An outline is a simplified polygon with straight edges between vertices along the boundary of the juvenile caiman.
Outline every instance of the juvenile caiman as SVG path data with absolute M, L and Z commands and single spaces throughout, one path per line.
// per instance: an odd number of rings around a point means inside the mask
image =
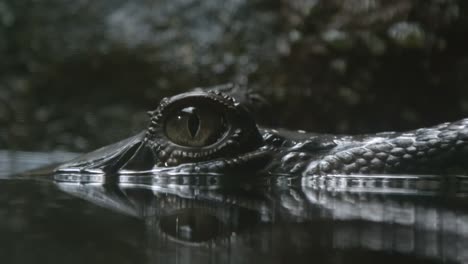
M 235 85 L 224 85 L 206 89 L 199 89 L 162 99 L 156 110 L 149 112 L 150 120 L 148 127 L 139 134 L 114 144 L 102 148 L 61 165 L 55 169 L 56 173 L 142 174 L 153 173 L 184 174 L 223 174 L 242 171 L 279 175 L 283 174 L 305 176 L 347 174 L 429 174 L 452 172 L 468 168 L 468 119 L 438 125 L 406 132 L 387 132 L 363 135 L 339 135 L 307 133 L 302 131 L 297 132 L 259 127 L 251 114 L 252 106 L 259 101 L 257 96 L 244 92 Z

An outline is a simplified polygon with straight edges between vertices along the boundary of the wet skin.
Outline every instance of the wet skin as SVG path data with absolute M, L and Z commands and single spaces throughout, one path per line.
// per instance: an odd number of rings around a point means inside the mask
M 387 132 L 363 135 L 343 135 L 321 134 L 262 128 L 258 126 L 251 113 L 252 106 L 258 103 L 258 97 L 232 85 L 224 85 L 207 89 L 198 89 L 163 99 L 155 111 L 149 111 L 150 121 L 148 127 L 137 135 L 87 154 L 59 166 L 55 169 L 55 173 L 137 174 L 165 173 L 170 174 L 224 174 L 242 171 L 254 172 L 259 174 L 312 176 L 319 175 L 352 174 L 428 174 L 454 172 L 465 172 L 468 166 L 465 160 L 468 153 L 468 119 L 445 123 L 431 127 L 404 132 Z
M 467 228 L 466 195 L 468 186 L 466 177 L 449 175 L 443 178 L 437 175 L 416 176 L 408 174 L 430 174 L 461 171 L 466 171 L 465 159 L 467 155 L 468 119 L 407 132 L 388 132 L 356 136 L 319 134 L 264 128 L 257 125 L 251 113 L 260 98 L 244 92 L 233 86 L 220 86 L 208 90 L 200 89 L 163 99 L 157 109 L 149 112 L 150 122 L 146 129 L 134 136 L 84 155 L 66 163 L 24 174 L 50 174 L 52 168 L 54 185 L 64 192 L 119 213 L 143 219 L 146 226 L 145 234 L 158 245 L 150 244 L 145 252 L 155 250 L 161 245 L 169 245 L 161 251 L 165 259 L 181 245 L 186 250 L 193 246 L 198 255 L 205 245 L 217 245 L 219 254 L 225 257 L 238 256 L 245 259 L 261 256 L 271 262 L 272 252 L 296 255 L 299 250 L 308 254 L 306 258 L 329 259 L 323 252 L 332 252 L 333 258 L 339 251 L 361 252 L 367 259 L 370 252 L 379 253 L 392 263 L 396 252 L 413 263 L 416 259 L 466 262 Z M 403 175 L 367 176 L 363 174 L 407 174 Z M 117 179 L 117 184 L 108 184 L 107 179 Z M 47 181 L 48 177 L 32 177 L 36 180 Z M 237 181 L 245 176 L 253 181 Z M 226 245 L 230 252 L 220 250 Z M 34 207 L 44 204 L 41 199 Z M 259 243 L 251 243 L 252 238 Z

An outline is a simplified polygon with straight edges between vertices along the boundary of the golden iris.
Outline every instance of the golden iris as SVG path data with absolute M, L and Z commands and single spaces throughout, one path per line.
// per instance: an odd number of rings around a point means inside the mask
M 202 147 L 210 145 L 216 142 L 222 135 L 225 129 L 223 116 L 218 112 L 203 106 L 196 107 L 192 106 L 190 107 L 186 107 L 170 114 L 166 120 L 165 125 L 165 132 L 167 137 L 174 143 L 182 146 L 193 147 Z

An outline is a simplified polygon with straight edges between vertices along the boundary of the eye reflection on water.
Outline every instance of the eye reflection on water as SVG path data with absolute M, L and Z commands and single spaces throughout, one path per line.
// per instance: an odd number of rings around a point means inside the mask
M 289 178 L 283 176 L 235 184 L 230 177 L 194 175 L 168 177 L 164 176 L 144 177 L 127 175 L 122 184 L 103 184 L 103 177 L 83 177 L 79 175 L 68 175 L 63 177 L 28 179 L 10 178 L 2 180 L 0 186 L 0 259 L 5 263 L 30 263 L 35 260 L 48 263 L 136 263 L 282 263 L 287 262 L 310 263 L 373 263 L 377 261 L 385 263 L 466 263 L 468 259 L 468 210 L 467 204 L 468 178 L 461 176 L 380 176 Z M 202 184 L 182 184 L 195 181 Z

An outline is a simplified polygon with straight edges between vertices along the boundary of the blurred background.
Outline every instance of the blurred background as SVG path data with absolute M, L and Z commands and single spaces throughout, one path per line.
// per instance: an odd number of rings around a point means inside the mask
M 230 82 L 237 82 L 259 91 L 273 104 L 268 116 L 258 122 L 264 125 L 331 133 L 358 133 L 392 130 L 412 129 L 468 116 L 468 1 L 460 0 L 246 0 L 101 0 L 0 0 L 0 149 L 87 151 L 112 142 L 141 130 L 146 124 L 146 111 L 155 108 L 162 97 L 185 91 L 198 86 L 208 86 Z

